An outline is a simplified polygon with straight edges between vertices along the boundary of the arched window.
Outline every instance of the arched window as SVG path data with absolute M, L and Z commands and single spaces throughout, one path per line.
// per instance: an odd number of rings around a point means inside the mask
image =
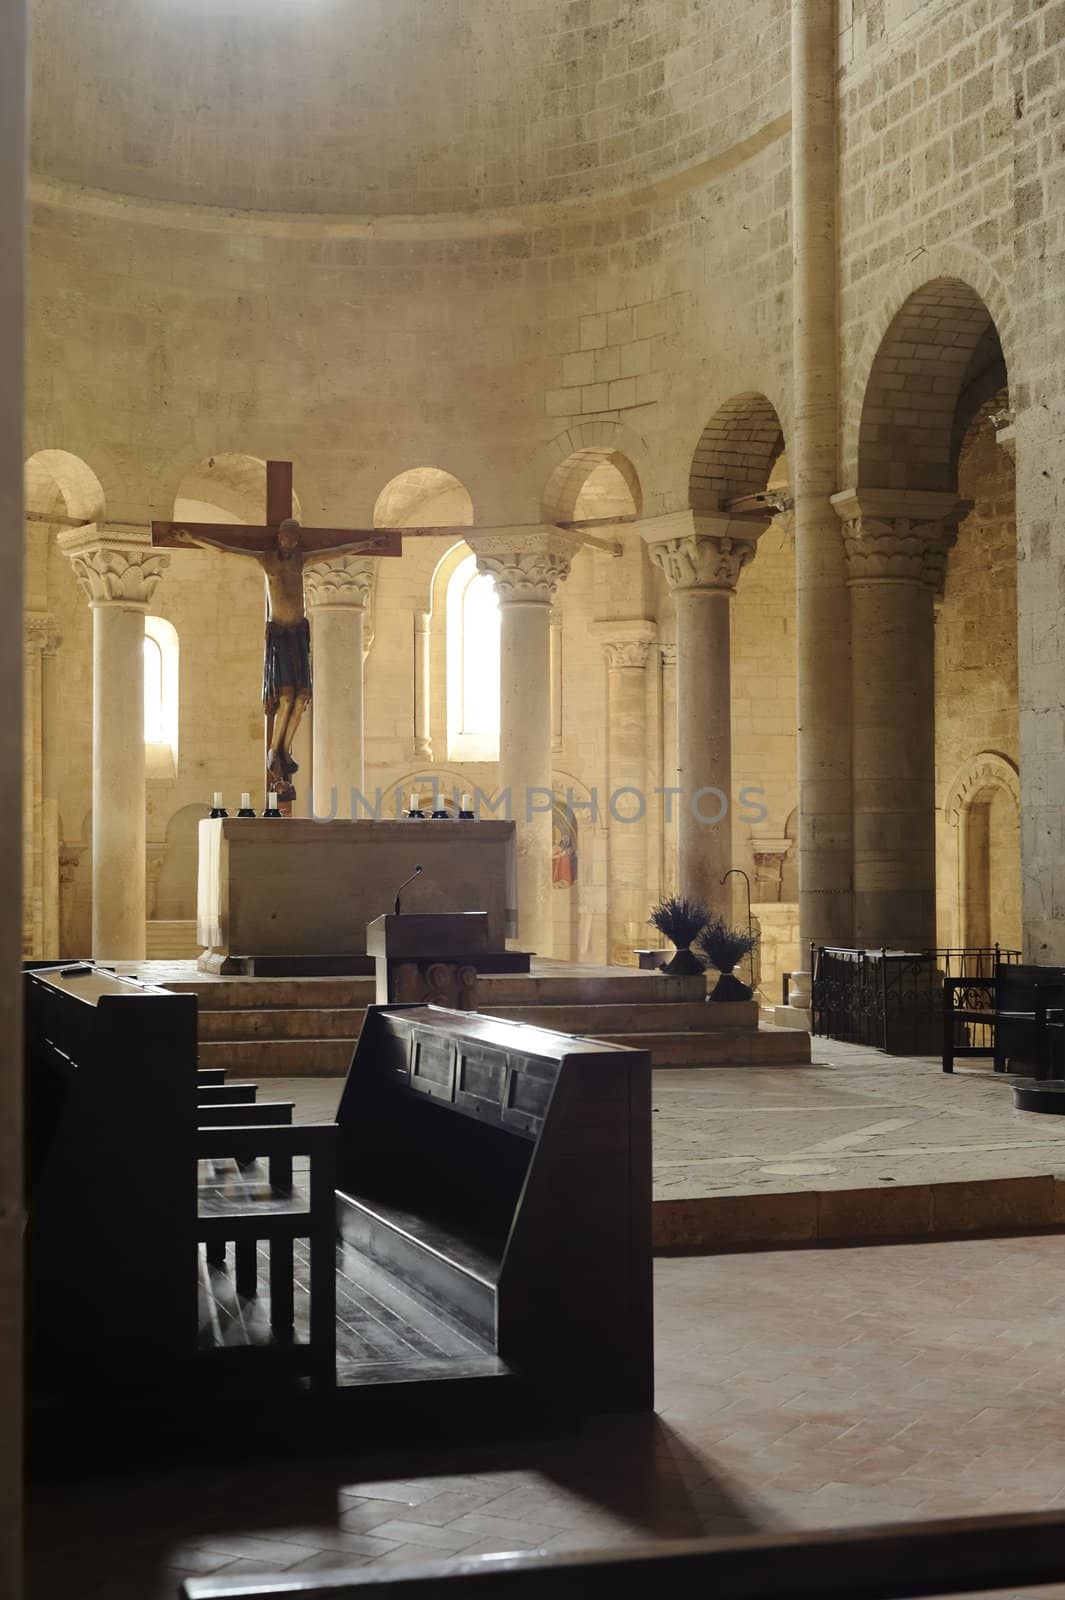
M 475 558 L 472 554 L 460 563 L 450 578 L 447 591 L 447 671 L 448 751 L 450 760 L 497 761 L 499 756 L 500 676 L 500 621 L 498 597 L 492 577 L 478 573 Z
M 157 640 L 146 633 L 143 646 L 144 654 L 144 737 L 147 744 L 160 744 L 165 742 L 163 731 L 164 725 L 163 672 L 162 652 Z
M 144 657 L 144 732 L 149 777 L 162 778 L 175 776 L 178 750 L 178 685 L 179 648 L 177 630 L 165 619 L 149 616 L 145 618 Z

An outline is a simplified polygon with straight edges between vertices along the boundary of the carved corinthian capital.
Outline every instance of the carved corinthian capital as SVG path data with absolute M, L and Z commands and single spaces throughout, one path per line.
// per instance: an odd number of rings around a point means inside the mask
M 357 556 L 340 556 L 316 562 L 304 568 L 304 588 L 308 608 L 315 609 L 326 607 L 364 609 L 368 606 L 373 592 L 376 574 L 375 561 Z
M 643 669 L 646 665 L 651 647 L 657 636 L 657 626 L 647 619 L 634 619 L 627 621 L 604 621 L 593 624 L 593 631 L 602 642 L 609 669 Z
M 921 491 L 858 490 L 846 490 L 832 497 L 833 506 L 843 522 L 843 535 L 848 567 L 849 584 L 896 583 L 916 584 L 940 592 L 944 584 L 947 556 L 957 537 L 957 524 L 971 507 L 956 495 Z
M 569 576 L 573 557 L 583 544 L 580 536 L 554 527 L 540 529 L 495 530 L 489 533 L 467 535 L 467 540 L 475 554 L 479 572 L 491 575 L 495 581 L 501 604 L 555 604 L 559 584 Z
M 755 557 L 758 539 L 770 519 L 695 514 L 687 511 L 648 520 L 640 525 L 641 535 L 648 545 L 651 562 L 664 574 L 671 590 L 703 590 L 733 593 L 743 568 Z
M 164 572 L 169 565 L 169 556 L 153 547 L 149 535 L 139 536 L 126 533 L 109 533 L 105 526 L 96 525 L 59 534 L 58 543 L 70 560 L 74 574 L 86 594 L 91 606 L 115 606 L 125 609 L 147 611 Z

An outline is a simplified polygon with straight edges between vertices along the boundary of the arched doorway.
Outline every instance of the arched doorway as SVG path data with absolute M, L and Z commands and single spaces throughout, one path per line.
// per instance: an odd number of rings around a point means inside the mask
M 1020 949 L 1022 934 L 1020 867 L 1020 794 L 1016 765 L 998 752 L 984 751 L 973 758 L 953 779 L 944 809 L 947 832 L 945 870 L 941 888 L 951 919 L 955 941 L 966 947 Z

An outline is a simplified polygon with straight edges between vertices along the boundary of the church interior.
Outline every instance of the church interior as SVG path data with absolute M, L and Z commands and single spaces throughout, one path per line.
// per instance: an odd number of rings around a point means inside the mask
M 1059 1347 L 1065 1183 L 1065 565 L 1065 0 L 7 0 L 0 68 L 0 358 L 8 379 L 0 398 L 0 651 L 20 772 L 0 874 L 0 1448 L 0 1598 L 184 1600 L 482 1587 L 565 1594 L 645 1583 L 775 1596 L 1065 1592 L 1065 1396 Z

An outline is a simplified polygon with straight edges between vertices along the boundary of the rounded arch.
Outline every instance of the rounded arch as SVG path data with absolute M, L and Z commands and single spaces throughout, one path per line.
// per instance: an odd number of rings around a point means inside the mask
M 843 404 L 842 433 L 843 482 L 859 483 L 859 435 L 873 370 L 889 330 L 908 302 L 932 283 L 957 283 L 982 303 L 995 328 L 1001 346 L 1005 367 L 1016 380 L 1016 366 L 1012 344 L 1012 320 L 1004 282 L 978 252 L 956 243 L 943 246 L 930 246 L 895 272 L 875 314 L 870 315 Z
M 197 914 L 197 894 L 199 822 L 209 814 L 207 805 L 191 803 L 178 808 L 170 817 L 166 825 L 164 854 L 160 868 L 155 900 L 155 919 L 163 921 L 193 921 Z
M 784 434 L 776 408 L 764 394 L 753 390 L 731 397 L 716 412 L 703 430 L 692 459 L 689 481 L 689 503 L 693 511 L 707 513 L 720 511 L 734 499 L 764 492 L 784 451 Z
M 36 519 L 45 521 L 54 516 L 58 525 L 69 522 L 90 523 L 103 521 L 106 511 L 106 499 L 102 485 L 95 473 L 82 458 L 62 449 L 42 449 L 29 456 L 24 469 L 26 511 Z
M 421 466 L 406 470 L 389 481 L 378 496 L 372 520 L 375 527 L 461 527 L 474 525 L 474 511 L 472 498 L 461 480 L 441 468 Z
M 1020 815 L 1020 789 L 1018 768 L 1008 757 L 996 751 L 982 751 L 960 769 L 949 788 L 944 806 L 944 814 L 948 823 L 957 827 L 962 820 L 964 811 L 973 805 L 986 802 L 996 790 L 1004 791 L 1010 798 Z
M 622 452 L 601 447 L 589 446 L 573 452 L 556 466 L 544 487 L 541 511 L 546 522 L 605 519 L 638 516 L 642 510 L 643 496 L 638 472 L 632 461 Z
M 942 889 L 948 896 L 948 907 L 955 942 L 965 947 L 986 948 L 994 943 L 1018 946 L 1020 941 L 1021 921 L 1020 792 L 1018 771 L 1012 760 L 997 751 L 982 751 L 958 770 L 945 799 L 944 816 L 948 823 Z
M 238 453 L 220 453 L 206 458 L 181 477 L 174 499 L 173 518 L 199 521 L 262 524 L 266 513 L 266 463 L 264 459 Z M 302 514 L 298 496 L 293 492 L 293 512 L 298 519 Z
M 540 515 L 547 521 L 577 520 L 574 509 L 585 485 L 598 468 L 608 464 L 618 473 L 625 487 L 625 503 L 631 503 L 626 511 L 611 510 L 608 515 L 638 515 L 643 511 L 644 491 L 651 469 L 651 458 L 646 442 L 632 430 L 619 423 L 601 419 L 571 426 L 537 453 L 533 466 L 543 486 L 540 491 Z M 620 494 L 620 485 L 614 476 L 604 473 L 593 490 L 611 485 L 615 494 Z

